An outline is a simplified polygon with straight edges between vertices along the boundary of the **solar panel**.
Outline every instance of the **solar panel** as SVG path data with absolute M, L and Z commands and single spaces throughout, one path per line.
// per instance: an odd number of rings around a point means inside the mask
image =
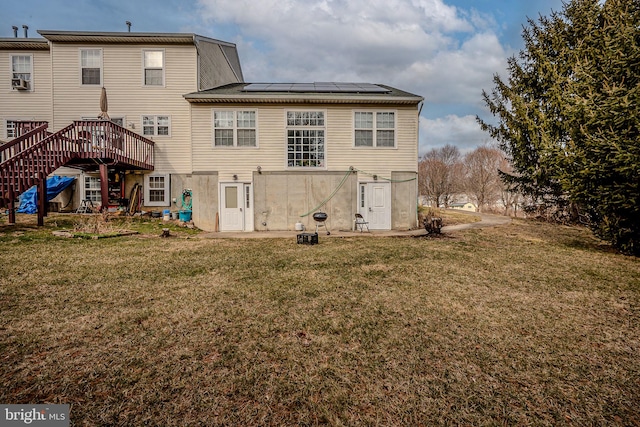
M 274 83 L 276 84 L 272 84 L 269 89 L 271 91 L 289 91 L 291 88 L 292 84 L 288 83 Z
M 263 83 L 259 84 L 250 84 L 244 87 L 244 90 L 247 91 L 262 91 L 267 90 L 267 88 L 271 85 L 267 84 L 261 84 Z
M 307 92 L 334 93 L 388 93 L 391 91 L 375 84 L 367 83 L 344 83 L 322 82 L 314 83 L 255 83 L 246 85 L 243 90 L 247 92 L 298 92 L 302 93 Z
M 292 90 L 299 91 L 315 91 L 316 89 L 316 87 L 312 84 L 303 84 L 305 83 L 301 84 L 292 85 Z

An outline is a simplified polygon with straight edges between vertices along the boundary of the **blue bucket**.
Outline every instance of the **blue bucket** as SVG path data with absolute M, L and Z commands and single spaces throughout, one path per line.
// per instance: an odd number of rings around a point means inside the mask
M 187 222 L 191 220 L 192 212 L 191 210 L 180 210 L 179 213 L 179 220 L 183 222 Z

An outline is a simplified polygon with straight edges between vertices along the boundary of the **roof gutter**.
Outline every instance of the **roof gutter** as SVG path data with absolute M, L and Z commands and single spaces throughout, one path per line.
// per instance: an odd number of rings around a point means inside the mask
M 40 38 L 0 38 L 0 49 L 19 49 L 42 50 L 49 50 L 49 44 L 46 39 Z
M 298 95 L 288 94 L 284 96 L 264 95 L 252 95 L 248 96 L 228 95 L 218 95 L 214 96 L 203 94 L 189 94 L 183 96 L 189 103 L 265 103 L 278 104 L 282 103 L 337 104 L 394 104 L 417 105 L 423 101 L 423 97 L 372 97 L 368 96 L 358 97 L 334 96 L 311 96 L 302 94 Z

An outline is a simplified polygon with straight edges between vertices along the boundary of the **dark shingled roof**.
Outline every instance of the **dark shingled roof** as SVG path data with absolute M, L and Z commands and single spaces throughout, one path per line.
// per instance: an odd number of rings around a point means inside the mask
M 0 49 L 10 49 L 33 50 L 48 50 L 49 46 L 48 42 L 42 38 L 17 38 L 0 38 Z
M 101 32 L 79 31 L 38 30 L 39 34 L 48 40 L 61 43 L 119 43 L 141 43 L 184 44 L 193 44 L 200 40 L 207 41 L 227 46 L 235 47 L 235 44 L 202 36 L 192 33 L 153 33 L 131 32 Z
M 186 100 L 193 103 L 371 103 L 404 104 L 417 104 L 423 101 L 423 97 L 382 84 L 358 83 L 235 83 L 184 95 Z

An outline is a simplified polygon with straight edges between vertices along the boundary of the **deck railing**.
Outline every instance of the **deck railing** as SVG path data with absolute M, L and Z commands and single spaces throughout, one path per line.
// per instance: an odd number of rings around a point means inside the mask
M 74 129 L 67 137 L 78 142 L 77 151 L 79 158 L 98 158 L 111 159 L 123 163 L 127 163 L 141 169 L 153 169 L 154 142 L 110 121 L 93 120 L 89 121 L 77 121 L 73 123 Z
M 0 204 L 11 203 L 15 197 L 35 185 L 57 169 L 73 161 L 96 159 L 96 164 L 107 162 L 111 164 L 118 164 L 135 169 L 153 170 L 154 142 L 109 121 L 95 120 L 91 121 L 78 121 L 34 143 L 25 144 L 23 149 L 12 154 L 0 164 Z
M 28 131 L 26 126 L 17 128 L 22 130 L 18 133 L 20 136 L 1 145 L 0 146 L 0 163 L 2 163 L 24 150 L 44 139 L 49 133 L 47 132 L 48 124 L 47 122 L 29 122 L 34 126 L 29 126 Z

